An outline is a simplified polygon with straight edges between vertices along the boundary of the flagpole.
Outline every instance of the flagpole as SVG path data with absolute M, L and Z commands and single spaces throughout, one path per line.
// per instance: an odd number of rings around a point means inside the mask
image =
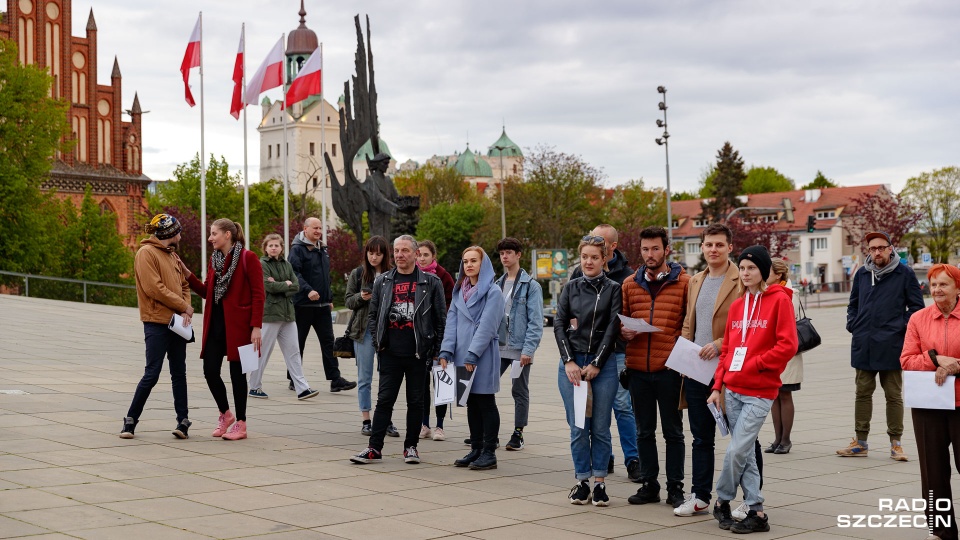
M 320 161 L 321 165 L 321 205 L 323 226 L 322 233 L 322 241 L 325 246 L 327 243 L 327 217 L 326 190 L 327 174 L 325 160 L 321 157 Z M 320 71 L 321 88 L 320 96 L 321 98 L 321 119 L 321 146 L 322 150 L 321 155 L 326 152 L 325 137 L 325 99 L 323 93 L 323 75 L 324 71 L 323 66 L 323 44 L 321 41 L 320 46 L 321 72 Z
M 284 253 L 289 254 L 290 241 L 289 240 L 289 192 L 288 169 L 287 116 L 286 86 L 287 80 L 287 60 L 285 56 L 282 69 L 283 90 L 284 92 L 281 109 L 283 129 L 283 189 L 284 205 L 283 209 L 284 215 L 283 219 L 284 235 Z M 281 42 L 285 41 L 285 34 L 282 34 Z
M 244 155 L 244 234 L 246 241 L 246 247 L 249 249 L 252 232 L 250 229 L 249 214 L 249 197 L 248 174 L 248 145 L 247 122 L 246 99 L 246 62 L 245 39 L 245 23 L 242 23 L 242 29 L 241 40 L 243 52 L 242 59 L 242 73 L 241 88 L 242 96 L 241 103 L 243 107 L 243 133 Z
M 201 209 L 200 213 L 201 225 L 200 235 L 201 247 L 201 277 L 206 282 L 207 270 L 207 244 L 206 237 L 207 233 L 206 216 L 206 194 L 205 190 L 206 178 L 205 153 L 204 140 L 204 95 L 203 50 L 202 10 L 199 15 L 200 27 L 200 64 L 199 68 L 200 82 L 200 104 L 201 126 L 200 157 L 200 164 L 201 174 L 200 183 Z

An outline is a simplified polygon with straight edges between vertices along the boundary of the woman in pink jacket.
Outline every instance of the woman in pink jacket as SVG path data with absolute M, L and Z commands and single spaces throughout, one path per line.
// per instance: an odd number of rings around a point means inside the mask
M 937 385 L 943 385 L 948 375 L 957 375 L 960 370 L 960 310 L 957 305 L 960 294 L 960 269 L 947 264 L 935 264 L 927 273 L 932 296 L 935 303 L 915 313 L 909 320 L 900 360 L 902 369 L 912 371 L 933 371 Z M 950 410 L 912 408 L 911 410 L 920 463 L 922 500 L 929 501 L 931 497 L 935 503 L 932 508 L 928 507 L 925 512 L 934 538 L 957 540 L 958 531 L 952 505 L 950 445 L 954 446 L 954 460 L 960 469 L 960 456 L 957 452 L 957 446 L 960 442 L 960 378 L 954 381 L 955 408 Z M 935 504 L 940 500 L 951 501 L 949 504 Z

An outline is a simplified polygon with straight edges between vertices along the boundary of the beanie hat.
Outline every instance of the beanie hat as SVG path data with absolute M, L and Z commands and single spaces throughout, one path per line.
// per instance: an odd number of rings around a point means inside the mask
M 166 214 L 158 214 L 151 219 L 149 223 L 145 226 L 145 232 L 153 234 L 159 239 L 168 239 L 173 237 L 180 233 L 182 229 L 180 222 L 173 216 Z
M 755 264 L 760 271 L 762 279 L 765 281 L 769 278 L 772 262 L 770 255 L 765 247 L 759 245 L 755 245 L 747 248 L 742 251 L 737 260 L 738 264 L 744 260 L 748 260 Z

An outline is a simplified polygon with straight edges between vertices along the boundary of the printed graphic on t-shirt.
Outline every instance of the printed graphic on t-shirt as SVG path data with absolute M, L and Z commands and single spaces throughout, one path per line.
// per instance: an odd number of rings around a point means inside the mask
M 413 319 L 416 281 L 401 281 L 394 284 L 393 299 L 389 313 L 388 329 L 394 330 L 413 329 Z

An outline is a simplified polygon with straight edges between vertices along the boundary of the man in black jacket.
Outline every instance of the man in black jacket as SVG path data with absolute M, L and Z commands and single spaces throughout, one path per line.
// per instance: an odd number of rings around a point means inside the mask
M 295 312 L 301 358 L 311 327 L 315 330 L 320 343 L 324 370 L 326 379 L 330 381 L 331 392 L 354 389 L 357 382 L 347 381 L 341 375 L 338 362 L 333 353 L 334 336 L 331 310 L 332 300 L 330 273 L 330 262 L 326 246 L 320 243 L 322 236 L 322 224 L 319 219 L 311 217 L 304 221 L 303 231 L 297 234 L 290 249 L 289 259 L 300 285 L 300 289 L 294 297 Z M 291 380 L 289 387 L 293 391 L 294 386 Z
M 379 385 L 368 448 L 349 459 L 355 463 L 381 462 L 385 437 L 402 382 L 406 377 L 406 397 L 407 405 L 403 461 L 412 464 L 421 462 L 417 446 L 421 422 L 422 405 L 425 379 L 423 375 L 426 365 L 431 364 L 439 352 L 445 327 L 446 305 L 442 283 L 436 275 L 421 271 L 416 265 L 417 241 L 409 235 L 402 235 L 394 241 L 395 268 L 379 276 L 374 282 L 369 310 L 369 329 L 380 360 Z

